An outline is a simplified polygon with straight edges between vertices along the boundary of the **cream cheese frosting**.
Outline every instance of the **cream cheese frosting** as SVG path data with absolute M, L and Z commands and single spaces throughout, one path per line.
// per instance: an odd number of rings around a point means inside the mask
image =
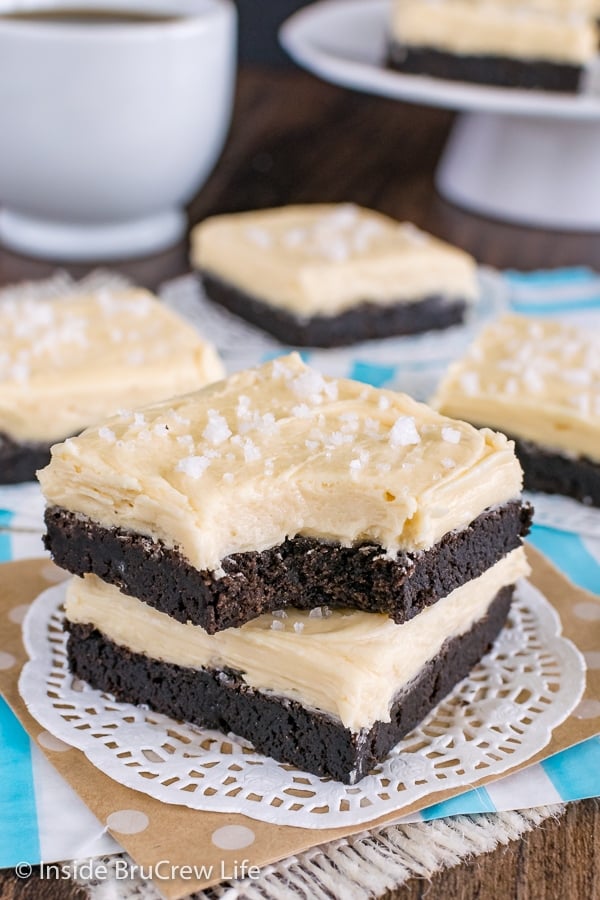
M 243 679 L 249 686 L 300 701 L 306 706 L 330 713 L 354 732 L 380 721 L 389 722 L 392 700 L 440 650 L 445 641 L 467 632 L 487 611 L 497 591 L 529 573 L 523 549 L 519 547 L 482 574 L 401 625 L 395 625 L 386 615 L 347 610 L 332 611 L 322 608 L 308 612 L 290 608 L 261 616 L 240 627 L 209 635 L 198 626 L 177 621 L 89 575 L 73 579 L 68 588 L 66 615 L 70 622 L 93 625 L 114 643 L 153 658 L 185 667 L 218 669 L 230 668 L 243 673 Z
M 451 366 L 431 403 L 446 415 L 454 416 L 502 430 L 513 436 L 529 440 L 544 447 L 600 461 L 600 332 L 592 330 L 583 331 L 556 321 L 509 315 L 491 324 L 483 331 L 463 358 Z
M 143 289 L 128 289 L 52 299 L 20 299 L 0 301 L 0 430 L 19 442 L 35 441 L 50 442 L 75 434 L 126 406 L 136 406 L 195 389 L 224 376 L 224 368 L 213 347 L 199 336 L 195 329 Z
M 381 545 L 385 552 L 428 548 L 449 531 L 465 527 L 485 509 L 519 496 L 522 474 L 511 444 L 504 436 L 445 417 L 405 395 L 373 388 L 351 380 L 327 378 L 304 364 L 298 354 L 290 354 L 193 393 L 130 414 L 125 413 L 53 448 L 51 464 L 38 474 L 47 503 L 82 514 L 106 527 L 115 526 L 146 535 L 175 547 L 197 568 L 220 572 L 220 560 L 233 553 L 268 549 L 297 534 L 338 542 L 347 547 L 366 540 Z
M 191 235 L 192 261 L 195 266 L 258 299 L 302 317 L 336 315 L 364 301 L 385 305 L 417 300 L 435 294 L 473 302 L 478 294 L 475 263 L 465 252 L 436 239 L 408 223 L 399 223 L 384 215 L 350 204 L 293 206 L 212 217 L 197 226 Z
M 392 10 L 391 31 L 393 39 L 404 45 L 426 47 L 464 55 L 492 55 L 579 65 L 584 65 L 596 56 L 598 49 L 598 30 L 593 18 L 585 14 L 587 9 L 564 12 L 557 2 L 547 5 L 539 3 L 535 6 L 514 3 L 484 2 L 477 0 L 396 0 Z

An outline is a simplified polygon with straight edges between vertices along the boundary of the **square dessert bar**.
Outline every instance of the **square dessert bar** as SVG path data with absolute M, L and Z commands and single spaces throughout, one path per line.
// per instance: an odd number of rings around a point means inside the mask
M 118 699 L 148 706 L 172 717 L 244 736 L 261 752 L 311 772 L 352 783 L 362 777 L 465 676 L 489 648 L 506 619 L 515 581 L 528 571 L 521 540 L 531 513 L 520 501 L 521 471 L 507 438 L 444 417 L 407 397 L 345 380 L 325 379 L 292 354 L 182 397 L 117 416 L 52 449 L 52 463 L 39 475 L 49 506 L 47 544 L 57 562 L 75 574 L 65 604 L 71 672 Z
M 506 437 L 451 420 L 403 395 L 350 381 L 324 378 L 293 354 L 221 381 L 200 391 L 117 417 L 53 448 L 51 464 L 38 474 L 47 503 L 47 546 L 58 565 L 79 576 L 90 573 L 180 621 L 201 626 L 208 634 L 239 626 L 260 614 L 282 608 L 349 607 L 386 614 L 399 624 L 483 572 L 519 545 L 530 521 L 530 508 L 520 502 L 522 472 Z
M 424 233 L 408 223 L 400 223 L 378 213 L 349 204 L 295 206 L 210 217 L 192 231 L 192 262 L 201 273 L 207 297 L 290 345 L 335 347 L 369 339 L 441 329 L 463 321 L 466 311 L 478 296 L 475 263 L 466 253 Z
M 598 52 L 598 29 L 591 0 L 493 0 L 394 0 L 390 29 L 389 62 L 391 66 L 407 73 L 507 87 L 527 88 L 576 93 L 581 87 L 583 74 Z
M 223 376 L 224 369 L 214 349 L 187 323 L 143 289 L 129 289 L 51 299 L 21 299 L 0 301 L 0 483 L 13 483 L 35 479 L 35 470 L 49 463 L 51 445 L 77 433 L 124 407 L 145 404 L 200 387 Z
M 600 332 L 591 330 L 583 331 L 556 321 L 509 315 L 488 326 L 479 336 L 463 359 L 451 366 L 439 387 L 432 403 L 443 413 L 503 431 L 515 440 L 516 451 L 524 470 L 525 487 L 531 490 L 566 495 L 588 504 L 600 507 Z

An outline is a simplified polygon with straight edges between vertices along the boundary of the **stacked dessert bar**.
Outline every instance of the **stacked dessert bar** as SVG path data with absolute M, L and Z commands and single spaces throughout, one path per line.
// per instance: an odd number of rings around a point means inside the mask
M 77 676 L 123 700 L 147 705 L 169 716 L 244 736 L 261 752 L 311 772 L 352 783 L 361 778 L 463 678 L 487 651 L 506 619 L 515 582 L 528 571 L 521 540 L 528 528 L 531 510 L 520 498 L 521 470 L 509 441 L 502 435 L 447 418 L 404 395 L 350 381 L 324 378 L 293 353 L 193 393 L 115 418 L 53 448 L 51 464 L 38 475 L 47 501 L 47 545 L 57 563 L 74 574 L 66 604 L 70 666 Z
M 379 213 L 350 204 L 312 204 L 217 216 L 207 219 L 192 231 L 192 262 L 201 273 L 207 297 L 292 346 L 340 346 L 371 339 L 445 328 L 461 322 L 478 296 L 475 262 L 468 254 L 421 231 L 409 223 L 399 223 Z
M 83 431 L 85 427 L 101 421 L 121 407 L 145 404 L 200 387 L 223 376 L 223 367 L 213 347 L 201 338 L 195 330 L 143 289 L 129 289 L 49 299 L 20 299 L 0 301 L 0 484 L 34 480 L 36 469 L 49 463 L 51 444 Z
M 598 53 L 598 31 L 595 0 L 444 0 L 394 0 L 390 31 L 389 59 L 392 66 L 404 72 L 509 87 L 531 88 L 574 93 L 582 88 L 584 73 Z
M 480 335 L 463 358 L 451 366 L 439 387 L 433 403 L 442 413 L 501 430 L 515 439 L 517 454 L 524 470 L 525 486 L 530 490 L 569 496 L 590 505 L 600 506 L 600 334 L 592 329 L 585 331 L 553 320 L 509 315 L 488 326 Z

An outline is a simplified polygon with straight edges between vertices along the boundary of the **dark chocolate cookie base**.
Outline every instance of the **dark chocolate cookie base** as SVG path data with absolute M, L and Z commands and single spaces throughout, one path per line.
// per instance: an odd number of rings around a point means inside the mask
M 446 328 L 463 322 L 467 305 L 463 299 L 452 299 L 441 296 L 431 296 L 411 302 L 404 302 L 389 306 L 366 301 L 351 309 L 334 316 L 316 316 L 306 319 L 301 319 L 282 309 L 277 308 L 243 292 L 208 273 L 203 271 L 202 278 L 207 297 L 233 313 L 273 335 L 284 344 L 295 346 L 326 347 L 344 346 L 363 341 L 399 335 L 405 335 Z
M 249 688 L 235 671 L 196 670 L 158 661 L 116 645 L 91 626 L 71 624 L 68 646 L 69 665 L 74 674 L 94 687 L 112 694 L 120 701 L 147 705 L 155 711 L 225 733 L 233 732 L 251 741 L 258 751 L 307 771 L 348 783 L 355 783 L 385 757 L 390 749 L 416 726 L 455 685 L 465 677 L 489 649 L 504 623 L 509 610 L 513 588 L 505 587 L 497 594 L 486 615 L 465 634 L 447 641 L 439 654 L 422 669 L 420 673 L 394 702 L 389 723 L 378 722 L 366 732 L 354 733 L 330 716 L 307 708 L 297 702 Z
M 541 90 L 564 93 L 574 93 L 579 92 L 583 70 L 581 66 L 538 60 L 529 60 L 498 56 L 461 55 L 429 48 L 404 45 L 391 41 L 388 51 L 388 63 L 390 67 L 409 74 L 417 74 L 454 81 L 472 82 L 501 87 Z
M 138 534 L 118 529 L 105 528 L 84 517 L 57 507 L 47 509 L 45 545 L 58 565 L 79 576 L 90 573 L 180 621 L 199 625 L 211 634 L 227 628 L 239 626 L 265 612 L 289 606 L 308 609 L 324 605 L 387 613 L 397 624 L 411 618 L 427 606 L 480 574 L 521 544 L 521 538 L 529 531 L 532 507 L 513 501 L 484 512 L 466 528 L 446 535 L 428 551 L 398 554 L 395 559 L 387 558 L 378 545 L 366 544 L 352 548 L 299 536 L 269 550 L 236 554 L 222 560 L 225 575 L 217 579 L 212 572 L 196 570 L 179 552 Z
M 515 450 L 524 471 L 524 483 L 527 490 L 568 496 L 590 506 L 600 507 L 600 465 L 592 460 L 584 457 L 575 458 L 546 449 L 532 442 L 513 438 L 515 442 Z
M 18 442 L 5 433 L 0 432 L 0 484 L 14 484 L 31 481 L 35 481 L 37 470 L 46 466 L 50 461 L 50 449 L 53 443 L 35 442 Z

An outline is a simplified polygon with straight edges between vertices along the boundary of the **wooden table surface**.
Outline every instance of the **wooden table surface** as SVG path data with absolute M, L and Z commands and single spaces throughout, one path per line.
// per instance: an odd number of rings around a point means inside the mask
M 514 227 L 463 212 L 442 200 L 434 190 L 434 170 L 453 120 L 454 114 L 351 92 L 324 83 L 298 70 L 242 71 L 232 127 L 224 153 L 210 180 L 189 208 L 192 223 L 209 214 L 297 202 L 353 201 L 411 221 L 471 252 L 479 262 L 499 267 L 527 269 L 583 264 L 600 268 L 600 235 L 552 232 Z M 593 900 L 600 897 L 600 801 L 592 800 L 570 805 L 561 819 L 547 822 L 526 838 L 441 874 L 428 883 L 414 880 L 391 896 L 401 900 L 476 900 Z M 168 279 L 189 271 L 185 242 L 157 256 L 110 266 L 152 289 Z M 67 883 L 19 882 L 9 871 L 0 873 L 0 898 L 43 898 L 82 897 L 81 892 Z M 56 266 L 0 250 L 0 285 L 49 276 Z M 91 266 L 65 266 L 75 277 L 85 274 Z

